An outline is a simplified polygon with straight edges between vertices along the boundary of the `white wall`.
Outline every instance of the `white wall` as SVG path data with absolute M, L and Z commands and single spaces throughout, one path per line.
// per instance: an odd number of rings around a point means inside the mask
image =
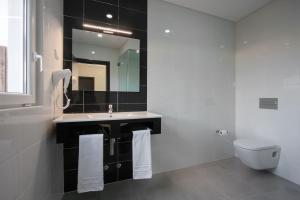
M 300 148 L 299 144 L 300 138 L 300 22 L 300 0 L 275 0 L 274 2 L 238 23 L 237 28 L 236 80 L 236 132 L 237 138 L 246 138 L 263 139 L 271 141 L 282 146 L 282 151 L 279 166 L 275 172 L 276 174 L 294 182 L 300 184 L 300 161 L 299 156 Z M 258 109 L 258 101 L 259 97 L 279 97 L 279 111 Z
M 41 106 L 31 108 L 4 110 L 0 110 L 0 200 L 60 200 L 63 190 L 62 146 L 55 143 L 55 137 L 52 120 L 54 116 L 54 110 L 52 94 L 51 77 L 51 73 L 55 70 L 61 69 L 62 65 L 62 0 L 39 0 L 39 11 L 41 12 L 38 18 L 40 21 L 39 28 L 40 38 L 39 36 L 40 47 L 43 51 L 44 61 L 44 72 L 39 75 L 42 82 L 39 82 L 40 98 Z M 56 114 L 60 113 L 56 110 Z
M 233 156 L 232 137 L 222 138 L 215 134 L 217 129 L 227 129 L 234 132 L 234 61 L 235 39 L 235 27 L 234 23 L 215 17 L 171 4 L 156 0 L 150 0 L 148 10 L 148 46 L 148 110 L 163 115 L 162 122 L 162 135 L 152 136 L 153 163 L 155 172 L 161 172 L 226 158 Z M 164 30 L 168 28 L 172 31 L 169 35 L 164 34 Z
M 140 40 L 136 39 L 128 39 L 126 43 L 120 48 L 119 53 L 120 56 L 125 52 L 130 49 L 140 51 Z

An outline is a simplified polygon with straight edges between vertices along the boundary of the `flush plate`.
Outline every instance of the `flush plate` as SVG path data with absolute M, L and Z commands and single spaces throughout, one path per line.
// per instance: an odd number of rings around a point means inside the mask
M 278 110 L 278 98 L 259 98 L 259 108 L 262 109 L 267 109 Z

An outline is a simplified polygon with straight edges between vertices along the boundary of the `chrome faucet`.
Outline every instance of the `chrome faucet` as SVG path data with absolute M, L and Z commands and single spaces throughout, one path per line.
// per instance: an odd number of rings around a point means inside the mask
M 113 106 L 114 105 L 110 104 L 109 105 L 108 113 L 111 118 L 112 116 L 113 110 Z

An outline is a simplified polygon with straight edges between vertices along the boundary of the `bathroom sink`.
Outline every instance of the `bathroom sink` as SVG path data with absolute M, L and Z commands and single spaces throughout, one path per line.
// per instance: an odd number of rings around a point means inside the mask
M 90 117 L 86 114 L 63 114 L 63 115 L 55 119 L 54 122 L 69 121 L 67 122 L 74 121 L 85 121 L 90 120 Z
M 118 120 L 135 119 L 139 119 L 156 118 L 160 118 L 163 116 L 147 112 L 116 112 L 111 115 L 107 113 L 92 113 L 72 114 L 64 114 L 53 121 L 56 123 L 60 123 L 77 122 L 98 121 L 105 121 Z
M 116 119 L 120 119 L 137 118 L 149 118 L 158 117 L 158 115 L 152 113 L 146 112 L 115 112 L 117 113 L 113 113 L 111 116 L 107 113 L 93 113 L 87 114 L 89 118 L 94 119 L 109 119 L 107 120 Z

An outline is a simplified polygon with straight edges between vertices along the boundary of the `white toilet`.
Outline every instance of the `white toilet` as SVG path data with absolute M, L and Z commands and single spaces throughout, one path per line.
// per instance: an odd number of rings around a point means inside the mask
M 235 150 L 237 155 L 242 162 L 249 167 L 256 170 L 261 170 L 272 169 L 277 167 L 279 161 L 281 148 L 279 146 L 266 142 L 254 140 L 239 139 L 241 140 L 235 140 L 234 143 Z

